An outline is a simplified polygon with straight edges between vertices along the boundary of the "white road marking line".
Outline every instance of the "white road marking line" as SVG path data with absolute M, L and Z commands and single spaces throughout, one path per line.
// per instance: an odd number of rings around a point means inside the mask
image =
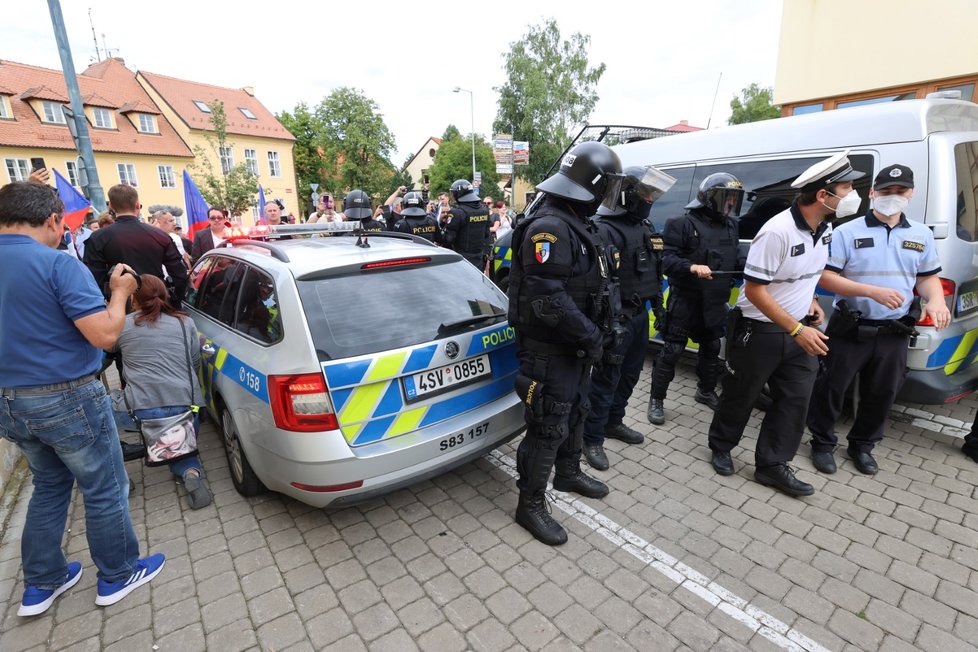
M 699 597 L 754 632 L 759 634 L 781 648 L 793 652 L 830 652 L 826 648 L 735 594 L 711 581 L 705 576 L 568 494 L 551 489 L 550 493 L 554 498 L 554 503 L 558 508 L 658 572 L 668 579 Z M 495 466 L 512 477 L 517 478 L 514 460 L 494 449 L 486 459 Z

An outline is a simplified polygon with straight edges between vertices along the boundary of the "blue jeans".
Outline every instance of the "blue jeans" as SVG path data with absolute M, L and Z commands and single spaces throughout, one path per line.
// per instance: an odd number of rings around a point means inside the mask
M 155 419 L 178 415 L 188 410 L 189 406 L 169 406 L 154 408 L 139 409 L 132 411 L 138 419 Z M 172 474 L 182 478 L 186 470 L 195 469 L 201 471 L 198 455 L 194 455 L 178 460 L 169 463 L 169 468 Z M 113 416 L 118 429 L 138 432 L 138 426 L 126 411 L 113 411 Z M 199 415 L 195 412 L 194 419 L 194 431 L 199 435 Z
M 98 570 L 98 577 L 108 582 L 124 580 L 133 574 L 139 551 L 138 543 L 131 523 L 128 502 L 129 480 L 124 466 L 116 428 L 112 418 L 111 403 L 99 379 L 48 392 L 33 387 L 27 393 L 13 389 L 0 390 L 0 435 L 14 442 L 24 454 L 32 472 L 34 487 L 22 536 L 22 559 L 25 583 L 52 590 L 64 583 L 68 566 L 61 547 L 73 485 L 76 481 L 84 499 L 87 537 L 91 557 Z

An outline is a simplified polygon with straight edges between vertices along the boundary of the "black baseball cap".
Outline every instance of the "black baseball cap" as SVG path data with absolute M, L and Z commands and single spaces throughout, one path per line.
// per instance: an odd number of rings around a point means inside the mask
M 914 188 L 913 172 L 909 167 L 899 164 L 895 164 L 884 168 L 877 175 L 874 182 L 873 188 L 878 190 L 894 186 L 900 186 L 906 188 Z

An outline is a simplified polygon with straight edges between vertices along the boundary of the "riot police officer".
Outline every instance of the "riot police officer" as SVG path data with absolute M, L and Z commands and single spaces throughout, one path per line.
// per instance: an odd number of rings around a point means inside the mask
M 600 218 L 598 225 L 603 240 L 615 253 L 622 306 L 623 340 L 614 353 L 616 358 L 592 371 L 589 398 L 591 408 L 584 425 L 583 441 L 585 458 L 592 467 L 599 470 L 609 469 L 609 462 L 603 447 L 604 438 L 614 438 L 629 444 L 640 444 L 645 436 L 622 423 L 626 405 L 640 376 L 644 361 L 649 329 L 648 301 L 657 313 L 662 309 L 662 279 L 660 257 L 663 246 L 662 237 L 656 232 L 648 218 L 653 202 L 675 184 L 674 178 L 651 167 L 627 167 L 622 175 L 610 178 L 608 191 L 609 205 L 602 204 L 598 211 Z
M 422 237 L 430 241 L 434 241 L 439 232 L 437 220 L 425 211 L 425 200 L 420 192 L 412 191 L 405 194 L 402 200 L 401 219 L 395 223 L 393 230 L 399 232 L 408 233 Z
M 344 199 L 344 208 L 343 212 L 347 220 L 359 220 L 361 225 L 361 229 L 368 232 L 385 231 L 386 227 L 384 223 L 373 218 L 372 202 L 370 196 L 362 190 L 354 189 L 347 193 Z
M 450 192 L 456 203 L 455 207 L 441 216 L 444 226 L 443 244 L 459 253 L 467 260 L 481 270 L 484 266 L 484 257 L 490 240 L 489 223 L 489 212 L 482 204 L 479 197 L 471 183 L 463 179 L 458 179 L 451 185 Z
M 739 215 L 745 193 L 741 183 L 732 175 L 722 172 L 709 175 L 701 182 L 696 197 L 686 206 L 688 213 L 667 222 L 664 235 L 663 270 L 669 281 L 670 289 L 663 334 L 664 344 L 655 360 L 647 419 L 657 425 L 665 423 L 663 403 L 669 385 L 674 377 L 676 364 L 685 349 L 688 338 L 699 344 L 696 372 L 698 380 L 694 400 L 716 410 L 719 400 L 715 391 L 720 373 L 719 353 L 733 278 L 738 263 L 738 230 L 734 218 Z
M 619 310 L 610 276 L 610 262 L 591 218 L 606 193 L 608 175 L 621 173 L 619 157 L 606 145 L 589 141 L 575 146 L 562 160 L 559 172 L 537 186 L 545 197 L 514 232 L 508 318 L 516 333 L 520 365 L 515 388 L 523 401 L 527 430 L 517 452 L 519 500 L 515 520 L 544 544 L 559 545 L 567 541 L 566 531 L 551 517 L 544 496 L 551 469 L 555 469 L 554 488 L 598 499 L 608 494 L 608 486 L 584 474 L 580 467 L 584 416 L 588 413 L 588 379 L 592 363 L 602 361 L 605 350 L 615 346 L 610 324 Z

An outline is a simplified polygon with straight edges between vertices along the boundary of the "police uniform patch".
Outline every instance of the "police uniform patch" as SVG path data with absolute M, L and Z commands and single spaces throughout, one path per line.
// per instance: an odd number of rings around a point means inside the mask
M 831 243 L 832 239 L 832 234 L 830 233 L 822 237 L 822 244 L 824 245 L 828 245 Z
M 853 243 L 855 249 L 870 248 L 875 247 L 874 238 L 856 238 Z
M 802 256 L 805 252 L 805 246 L 803 242 L 802 244 L 798 244 L 791 247 L 790 254 L 791 257 Z
M 613 253 L 614 262 L 616 270 L 620 268 L 620 252 L 616 250 Z
M 535 243 L 544 240 L 553 243 L 557 243 L 557 237 L 549 233 L 543 232 L 531 236 L 531 241 Z
M 905 240 L 903 243 L 903 248 L 913 250 L 919 252 L 924 252 L 924 244 L 919 242 Z
M 653 251 L 662 251 L 664 248 L 664 241 L 662 236 L 650 236 L 649 238 L 651 246 Z
M 551 243 L 547 241 L 535 242 L 535 258 L 538 263 L 545 263 L 549 260 Z

